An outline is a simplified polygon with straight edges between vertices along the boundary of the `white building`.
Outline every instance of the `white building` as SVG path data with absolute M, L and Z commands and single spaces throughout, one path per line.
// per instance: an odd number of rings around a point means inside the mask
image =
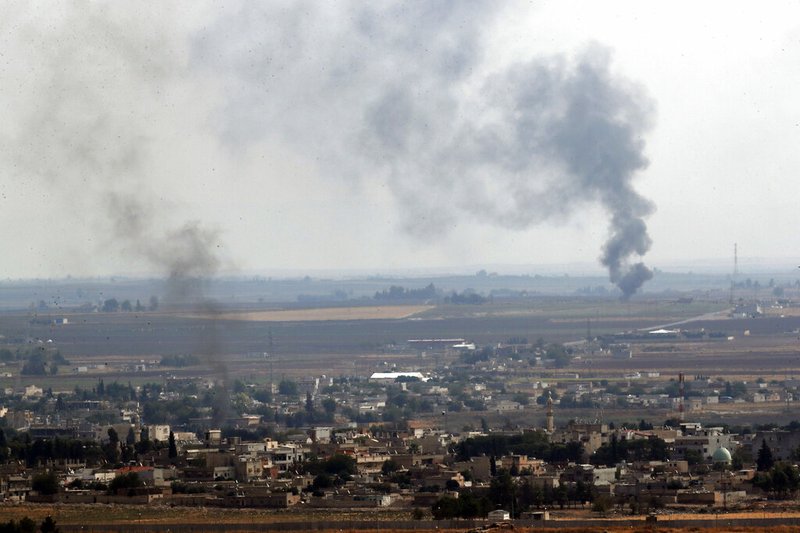
M 398 377 L 416 378 L 423 382 L 428 380 L 419 372 L 375 372 L 369 377 L 370 381 L 387 382 L 394 382 Z
M 167 442 L 169 438 L 170 429 L 170 425 L 149 425 L 148 428 L 149 439 L 152 441 L 156 441 Z
M 500 509 L 494 510 L 489 512 L 487 516 L 488 520 L 498 520 L 502 521 L 506 520 L 510 520 L 510 515 L 509 511 Z

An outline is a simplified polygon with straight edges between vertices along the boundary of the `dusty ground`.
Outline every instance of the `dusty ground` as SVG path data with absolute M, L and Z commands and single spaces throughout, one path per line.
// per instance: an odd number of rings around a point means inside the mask
M 163 505 L 49 504 L 23 504 L 0 504 L 0 523 L 17 520 L 27 516 L 38 523 L 50 515 L 58 524 L 69 525 L 75 524 L 84 525 L 117 523 L 124 524 L 220 523 L 230 524 L 310 521 L 319 520 L 378 520 L 387 521 L 412 518 L 409 510 L 377 510 L 337 511 L 332 515 L 330 510 L 289 509 L 285 510 L 253 509 L 229 509 L 209 507 L 194 508 L 190 507 L 171 507 Z
M 431 309 L 435 306 L 413 305 L 398 305 L 396 306 L 365 306 L 337 307 L 306 309 L 293 309 L 247 312 L 234 312 L 215 315 L 214 319 L 247 321 L 254 322 L 284 322 L 317 321 L 356 320 L 377 320 L 406 318 Z M 204 318 L 204 316 L 198 315 L 190 318 Z
M 19 504 L 1 503 L 0 508 L 0 523 L 21 519 L 26 516 L 39 523 L 50 515 L 59 524 L 67 525 L 76 524 L 81 525 L 120 523 L 138 524 L 197 523 L 222 523 L 226 524 L 294 522 L 309 522 L 326 520 L 386 522 L 389 528 L 392 521 L 411 520 L 411 509 L 374 509 L 340 510 L 298 508 L 277 510 L 267 509 L 230 509 L 210 507 L 171 507 L 164 505 L 66 504 Z M 775 504 L 770 504 L 761 509 L 724 512 L 721 508 L 702 513 L 690 512 L 661 512 L 659 520 L 762 518 L 800 518 L 800 510 L 790 506 L 783 510 Z M 589 519 L 601 518 L 587 509 L 568 509 L 551 511 L 552 520 Z M 628 520 L 635 518 L 644 520 L 644 516 L 633 517 L 626 513 L 613 513 L 604 518 L 610 522 Z

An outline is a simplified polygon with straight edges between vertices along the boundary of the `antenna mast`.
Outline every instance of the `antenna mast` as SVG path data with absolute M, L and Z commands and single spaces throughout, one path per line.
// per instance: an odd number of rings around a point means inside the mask
M 269 376 L 270 394 L 274 394 L 274 369 L 273 365 L 274 361 L 274 350 L 272 330 L 269 328 L 268 335 L 268 345 L 269 371 Z

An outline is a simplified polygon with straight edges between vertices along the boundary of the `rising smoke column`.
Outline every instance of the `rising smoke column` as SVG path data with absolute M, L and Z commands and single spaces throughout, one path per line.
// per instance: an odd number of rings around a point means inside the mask
M 556 144 L 564 147 L 563 156 L 572 175 L 588 187 L 597 189 L 597 198 L 610 214 L 610 237 L 603 246 L 602 264 L 608 268 L 610 280 L 618 286 L 626 299 L 636 292 L 644 282 L 652 278 L 652 272 L 641 262 L 629 264 L 630 257 L 645 255 L 652 244 L 643 218 L 653 212 L 654 206 L 633 189 L 632 182 L 636 172 L 645 169 L 648 163 L 643 153 L 644 147 L 643 136 L 651 125 L 653 110 L 649 99 L 642 94 L 642 89 L 624 80 L 614 78 L 609 72 L 610 54 L 601 47 L 588 50 L 574 67 L 572 73 L 562 78 L 570 102 L 562 122 L 567 133 L 555 136 Z
M 221 261 L 217 254 L 219 234 L 203 222 L 174 216 L 177 201 L 165 201 L 163 183 L 175 178 L 166 170 L 176 166 L 163 148 L 171 142 L 170 128 L 179 123 L 169 114 L 186 90 L 185 31 L 174 27 L 179 15 L 159 5 L 139 6 L 138 13 L 123 5 L 63 3 L 52 10 L 23 5 L 9 11 L 2 42 L 18 46 L 18 72 L 10 59 L 7 72 L 18 82 L 5 84 L 3 96 L 13 102 L 13 116 L 0 131 L 9 177 L 45 194 L 63 199 L 59 231 L 90 231 L 87 240 L 98 248 L 74 250 L 70 255 L 81 259 L 89 269 L 96 258 L 123 256 L 138 270 L 144 265 L 161 273 L 166 280 L 162 307 L 184 310 L 209 319 L 197 336 L 198 352 L 223 390 L 216 394 L 215 423 L 226 415 L 229 374 L 221 354 L 219 308 L 206 294 L 204 283 L 217 273 Z M 69 214 L 78 212 L 79 225 L 70 220 Z
M 22 180 L 35 176 L 70 200 L 70 209 L 88 212 L 108 245 L 123 246 L 139 258 L 162 267 L 177 295 L 199 302 L 187 265 L 196 260 L 207 265 L 208 240 L 199 237 L 206 224 L 175 221 L 160 184 L 180 182 L 193 190 L 199 180 L 181 176 L 177 146 L 193 146 L 195 153 L 184 157 L 185 164 L 202 157 L 211 165 L 235 170 L 238 159 L 257 166 L 254 147 L 279 147 L 274 153 L 298 154 L 324 178 L 376 183 L 392 193 L 398 207 L 398 224 L 408 233 L 436 247 L 455 224 L 477 221 L 513 231 L 567 220 L 580 210 L 600 205 L 609 216 L 608 237 L 599 257 L 625 298 L 634 293 L 651 274 L 639 259 L 651 247 L 644 220 L 654 209 L 633 187 L 634 177 L 647 166 L 643 139 L 651 126 L 654 106 L 641 87 L 612 71 L 611 51 L 593 43 L 577 54 L 523 55 L 499 64 L 485 54 L 487 38 L 501 4 L 478 1 L 370 3 L 347 1 L 335 4 L 301 1 L 285 4 L 232 1 L 225 8 L 201 10 L 191 18 L 160 3 L 142 9 L 124 4 L 64 4 L 48 21 L 32 7 L 9 15 L 0 44 L 13 40 L 25 54 L 14 68 L 3 66 L 14 83 L 2 84 L 0 95 L 15 116 L 0 127 L 0 135 Z M 156 218 L 146 237 L 192 259 L 165 261 L 126 232 L 105 231 L 127 225 L 107 222 L 119 216 L 108 195 L 134 200 Z M 209 129 L 208 144 L 179 144 L 184 137 L 200 138 Z M 263 178 L 283 187 L 283 176 L 273 175 L 266 164 Z M 205 175 L 202 180 L 219 182 L 220 175 Z
M 188 312 L 206 319 L 196 338 L 197 346 L 196 351 L 217 381 L 214 393 L 213 423 L 219 427 L 228 414 L 228 392 L 230 388 L 230 376 L 224 359 L 220 337 L 225 324 L 220 320 L 221 307 L 215 300 L 206 296 L 205 284 L 218 272 L 220 260 L 215 251 L 219 238 L 218 233 L 196 221 L 187 221 L 176 227 L 166 229 L 159 227 L 161 220 L 155 208 L 156 203 L 145 203 L 140 198 L 130 194 L 108 193 L 105 202 L 114 235 L 123 245 L 127 254 L 131 257 L 143 259 L 166 274 L 164 307 L 171 310 Z
M 653 105 L 640 87 L 626 80 L 613 76 L 610 71 L 610 51 L 593 44 L 571 63 L 561 58 L 533 61 L 501 79 L 503 84 L 512 83 L 517 88 L 512 98 L 505 102 L 504 117 L 517 133 L 512 148 L 511 165 L 526 169 L 528 182 L 519 187 L 524 191 L 532 191 L 541 184 L 538 175 L 543 168 L 554 168 L 554 178 L 544 189 L 531 193 L 537 204 L 547 206 L 551 212 L 562 213 L 580 208 L 580 203 L 593 202 L 601 204 L 610 215 L 609 237 L 603 246 L 601 263 L 608 268 L 610 280 L 618 286 L 627 300 L 653 274 L 640 261 L 630 265 L 632 257 L 645 255 L 652 244 L 643 218 L 653 212 L 653 205 L 634 190 L 632 183 L 635 174 L 647 167 L 643 138 L 652 123 Z M 522 213 L 521 220 L 536 221 Z M 520 152 L 528 149 L 529 155 Z
M 398 205 L 399 225 L 409 234 L 434 246 L 457 224 L 470 220 L 518 231 L 544 223 L 563 223 L 580 210 L 599 204 L 609 216 L 608 235 L 599 259 L 626 299 L 636 292 L 652 274 L 638 259 L 651 247 L 644 220 L 655 208 L 632 187 L 635 175 L 647 167 L 643 139 L 653 123 L 654 105 L 642 87 L 613 72 L 611 50 L 590 42 L 580 53 L 520 58 L 498 67 L 484 54 L 485 33 L 498 11 L 496 2 L 411 2 L 381 4 L 347 3 L 335 10 L 312 3 L 288 8 L 243 3 L 197 34 L 194 61 L 222 81 L 225 93 L 216 115 L 216 125 L 222 142 L 236 147 L 257 141 L 277 142 L 312 156 L 322 174 L 336 179 L 383 181 Z
M 647 166 L 643 137 L 652 124 L 653 105 L 640 87 L 611 73 L 611 53 L 599 45 L 590 45 L 573 60 L 560 56 L 540 58 L 509 67 L 486 78 L 476 99 L 451 99 L 450 131 L 431 129 L 427 116 L 435 110 L 420 108 L 425 105 L 391 92 L 366 112 L 371 135 L 379 143 L 375 161 L 390 161 L 390 179 L 399 200 L 412 211 L 422 190 L 455 199 L 453 210 L 439 204 L 431 215 L 415 218 L 414 224 L 422 224 L 421 232 L 430 231 L 429 223 L 458 217 L 467 212 L 489 224 L 519 230 L 548 221 L 562 221 L 586 205 L 600 204 L 609 215 L 609 236 L 603 247 L 601 261 L 626 300 L 653 274 L 643 263 L 632 260 L 647 253 L 651 244 L 644 218 L 653 211 L 653 205 L 633 189 L 633 177 Z

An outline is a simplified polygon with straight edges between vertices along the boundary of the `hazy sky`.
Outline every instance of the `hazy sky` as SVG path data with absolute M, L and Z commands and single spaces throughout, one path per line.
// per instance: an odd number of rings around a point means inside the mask
M 651 268 L 731 256 L 734 241 L 743 257 L 798 259 L 800 247 L 797 219 L 800 189 L 800 5 L 796 3 L 669 2 L 341 2 L 34 3 L 5 1 L 0 22 L 0 266 L 3 278 L 162 273 L 178 267 L 198 274 L 363 269 L 379 272 L 397 268 L 580 263 L 615 268 L 608 253 L 621 243 L 622 272 L 641 258 Z

